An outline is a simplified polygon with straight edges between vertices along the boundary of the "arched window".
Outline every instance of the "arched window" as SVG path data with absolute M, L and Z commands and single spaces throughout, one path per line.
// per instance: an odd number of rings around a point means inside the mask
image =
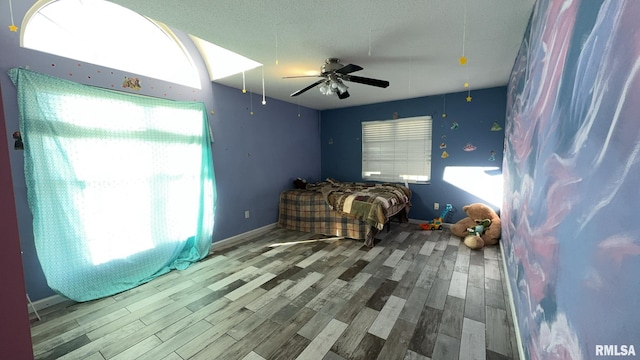
M 26 15 L 22 27 L 21 46 L 32 49 L 111 68 L 159 79 L 200 89 L 201 85 L 200 76 L 191 57 L 170 29 L 164 25 L 114 3 L 100 0 L 39 0 Z

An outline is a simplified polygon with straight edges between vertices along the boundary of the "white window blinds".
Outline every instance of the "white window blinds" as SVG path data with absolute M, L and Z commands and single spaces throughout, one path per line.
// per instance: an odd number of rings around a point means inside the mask
M 430 181 L 432 137 L 432 119 L 429 115 L 395 120 L 374 121 L 362 122 L 362 173 L 363 179 L 376 181 L 391 182 L 425 183 Z

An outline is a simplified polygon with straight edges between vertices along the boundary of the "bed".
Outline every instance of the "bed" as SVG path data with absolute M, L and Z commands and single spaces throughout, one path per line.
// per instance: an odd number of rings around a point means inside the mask
M 363 240 L 366 246 L 373 247 L 375 235 L 393 218 L 402 222 L 408 222 L 408 213 L 410 209 L 411 190 L 402 185 L 387 183 L 365 183 L 341 182 L 330 178 L 325 181 L 306 185 L 305 189 L 294 189 L 283 191 L 280 196 L 278 225 L 283 228 L 319 234 Z

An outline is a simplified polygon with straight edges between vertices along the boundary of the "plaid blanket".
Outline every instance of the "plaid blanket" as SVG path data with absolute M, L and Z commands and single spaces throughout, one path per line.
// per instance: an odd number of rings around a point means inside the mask
M 376 232 L 368 236 L 371 230 L 369 225 L 355 218 L 344 216 L 330 208 L 320 192 L 297 189 L 282 192 L 280 196 L 279 215 L 279 226 L 288 229 L 332 236 L 341 236 L 354 239 L 365 239 L 370 236 L 372 240 Z
M 392 184 L 373 184 L 328 182 L 308 184 L 305 190 L 298 189 L 285 191 L 280 195 L 279 226 L 289 229 L 327 235 L 340 236 L 356 239 L 364 239 L 367 246 L 372 246 L 375 235 L 382 229 L 389 218 L 399 212 L 403 212 L 403 220 L 407 220 L 406 216 L 411 205 L 409 201 L 411 194 L 410 190 L 403 186 Z
M 355 183 L 346 183 L 330 181 L 320 183 L 320 190 L 328 205 L 333 209 L 345 215 L 359 219 L 365 222 L 371 226 L 381 230 L 391 215 L 389 211 L 398 205 L 408 204 L 411 195 L 410 190 L 403 186 L 389 183 L 379 184 Z

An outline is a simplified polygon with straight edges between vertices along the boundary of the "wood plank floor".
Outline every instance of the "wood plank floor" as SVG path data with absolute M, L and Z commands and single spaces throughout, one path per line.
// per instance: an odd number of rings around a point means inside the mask
M 203 359 L 248 360 L 271 359 L 422 359 L 517 359 L 518 355 L 499 247 L 491 247 L 472 252 L 448 231 L 423 231 L 417 224 L 393 224 L 389 232 L 380 233 L 373 248 L 364 247 L 362 242 L 348 239 L 311 242 L 274 247 L 270 244 L 322 238 L 322 236 L 281 229 L 275 229 L 252 237 L 240 245 L 212 251 L 210 256 L 184 271 L 174 271 L 134 289 L 106 298 L 85 303 L 65 302 L 41 311 L 42 321 L 32 321 L 32 339 L 35 359 L 151 359 L 158 360 Z

